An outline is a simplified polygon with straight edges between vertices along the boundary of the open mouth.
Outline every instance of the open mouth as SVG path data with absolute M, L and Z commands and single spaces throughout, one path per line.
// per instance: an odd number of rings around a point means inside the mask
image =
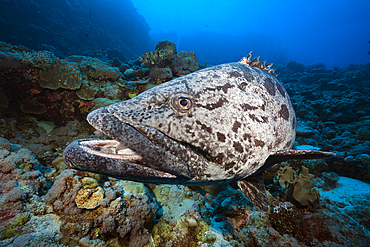
M 100 108 L 87 115 L 87 121 L 98 131 L 108 136 L 114 140 L 85 139 L 74 141 L 64 151 L 64 157 L 66 164 L 73 168 L 81 170 L 90 171 L 124 179 L 137 180 L 143 181 L 143 177 L 160 179 L 165 178 L 189 180 L 191 177 L 187 164 L 181 159 L 162 148 L 161 141 L 157 142 L 146 129 L 136 128 L 120 120 L 104 108 Z M 164 135 L 160 138 L 166 138 Z
M 149 182 L 159 182 L 163 180 L 170 182 L 178 177 L 177 176 L 157 169 L 145 159 L 130 149 L 124 146 L 117 141 L 113 140 L 87 139 L 81 139 L 73 142 L 66 147 L 63 154 L 64 162 L 69 166 L 74 169 L 102 174 L 113 177 L 141 182 L 146 180 Z
M 124 160 L 126 160 L 138 163 L 142 162 L 145 160 L 143 158 L 132 150 L 123 145 L 119 142 L 114 140 L 104 140 L 94 139 L 89 141 L 88 142 L 89 146 L 89 150 L 87 150 L 91 153 L 95 153 L 106 157 Z M 81 143 L 85 145 L 87 144 L 85 143 Z

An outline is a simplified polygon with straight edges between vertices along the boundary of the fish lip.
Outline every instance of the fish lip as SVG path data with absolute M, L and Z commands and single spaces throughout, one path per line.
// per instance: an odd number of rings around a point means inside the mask
M 156 144 L 154 139 L 152 140 L 140 130 L 140 128 L 123 121 L 109 111 L 104 106 L 91 112 L 87 115 L 87 120 L 94 128 L 122 144 L 132 150 L 139 155 L 145 160 L 149 161 L 158 171 L 162 171 L 176 176 L 190 179 L 193 177 L 190 172 L 187 163 L 171 153 L 166 151 Z
M 179 178 L 175 175 L 158 170 L 145 164 L 139 164 L 136 160 L 141 160 L 141 156 L 131 158 L 127 156 L 118 154 L 103 152 L 99 150 L 99 146 L 103 146 L 109 144 L 117 144 L 120 142 L 113 140 L 103 140 L 91 138 L 87 139 L 82 139 L 74 141 L 67 146 L 63 153 L 63 157 L 65 164 L 74 169 L 97 173 L 122 179 L 128 179 L 133 181 L 142 182 L 146 180 L 149 182 L 168 182 L 170 183 Z

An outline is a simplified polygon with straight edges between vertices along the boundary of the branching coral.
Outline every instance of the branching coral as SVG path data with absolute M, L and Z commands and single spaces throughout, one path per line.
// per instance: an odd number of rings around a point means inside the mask
M 164 67 L 168 65 L 169 65 L 171 57 L 165 50 L 156 50 L 154 51 L 148 52 L 144 54 L 139 57 L 140 61 L 144 63 L 146 67 L 150 68 L 155 66 L 160 67 Z

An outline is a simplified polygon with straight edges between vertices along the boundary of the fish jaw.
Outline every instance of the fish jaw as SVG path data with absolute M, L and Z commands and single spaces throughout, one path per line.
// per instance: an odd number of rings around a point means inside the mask
M 129 150 L 129 154 L 124 154 L 116 153 L 115 149 L 120 143 L 114 140 L 86 139 L 79 139 L 81 140 L 76 140 L 69 144 L 64 151 L 63 156 L 64 162 L 71 168 L 79 170 L 92 172 L 118 178 L 141 182 L 157 182 L 172 183 L 179 178 L 175 175 L 158 170 L 148 165 L 144 159 L 139 155 Z
M 127 147 L 149 162 L 156 170 L 165 172 L 180 177 L 191 179 L 192 177 L 187 165 L 186 162 L 166 151 L 154 143 L 144 135 L 137 126 L 134 127 L 127 123 L 125 123 L 117 118 L 106 110 L 106 108 L 102 107 L 88 114 L 87 121 L 95 128 L 99 131 L 110 137 L 116 141 Z

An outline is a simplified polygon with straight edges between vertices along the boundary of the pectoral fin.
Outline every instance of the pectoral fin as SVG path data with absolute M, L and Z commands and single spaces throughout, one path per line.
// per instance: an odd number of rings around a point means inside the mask
M 269 169 L 275 165 L 275 164 L 289 160 L 296 159 L 322 159 L 331 158 L 335 156 L 336 154 L 332 152 L 327 152 L 315 150 L 293 150 L 289 149 L 287 150 L 283 150 L 272 152 L 267 159 L 264 165 L 261 167 L 253 174 L 250 176 L 256 176 L 262 172 Z
M 244 180 L 240 180 L 236 183 L 240 189 L 247 197 L 254 206 L 263 211 L 268 211 L 270 203 L 264 184 L 253 180 L 245 179 Z

